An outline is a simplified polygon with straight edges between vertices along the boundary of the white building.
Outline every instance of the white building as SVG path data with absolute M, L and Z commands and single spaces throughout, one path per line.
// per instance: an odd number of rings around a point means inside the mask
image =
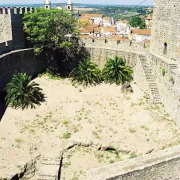
M 73 11 L 73 5 L 71 1 L 72 0 L 67 0 L 67 3 L 65 8 L 70 11 Z M 51 1 L 49 0 L 45 0 L 44 3 L 44 8 L 47 9 L 51 9 Z M 59 9 L 64 9 L 60 6 L 58 4 L 56 8 Z
M 82 18 L 89 18 L 92 22 L 92 24 L 98 25 L 102 25 L 103 23 L 103 19 L 104 15 L 100 14 L 82 14 L 81 13 L 80 18 L 84 19 Z
M 112 26 L 110 27 L 102 27 L 101 30 L 101 35 L 104 36 L 111 36 L 116 35 L 116 31 L 114 27 Z
M 128 37 L 129 34 L 131 34 L 131 30 L 129 25 L 125 23 L 116 23 L 116 26 L 117 34 L 124 37 Z
M 71 0 L 68 0 L 67 3 L 66 8 L 68 9 L 66 10 L 72 11 L 73 10 L 73 6 Z
M 132 28 L 131 33 L 132 40 L 137 41 L 141 41 L 150 40 L 151 38 L 151 30 L 149 29 L 133 29 Z
M 44 8 L 47 9 L 51 9 L 51 1 L 49 0 L 45 0 L 44 3 Z

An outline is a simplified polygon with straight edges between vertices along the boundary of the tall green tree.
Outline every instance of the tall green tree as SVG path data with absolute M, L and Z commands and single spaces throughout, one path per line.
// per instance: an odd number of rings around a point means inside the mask
M 73 44 L 70 40 L 69 42 L 69 37 L 66 36 L 68 35 L 72 35 L 72 36 L 76 35 L 77 31 L 76 20 L 72 13 L 66 10 L 52 9 L 37 8 L 33 13 L 28 13 L 24 15 L 24 30 L 27 35 L 27 40 L 29 40 L 34 46 L 35 53 L 41 53 L 42 51 L 46 53 L 48 60 L 50 61 L 54 53 L 58 50 L 65 50 L 69 53 L 69 48 L 74 45 Z
M 37 8 L 33 13 L 28 13 L 24 15 L 24 30 L 27 35 L 27 39 L 33 43 L 35 47 L 41 49 L 46 48 L 55 49 L 64 47 L 69 45 L 66 35 L 70 34 L 74 35 L 77 31 L 76 26 L 76 20 L 69 11 L 66 10 Z
M 115 55 L 114 59 L 108 59 L 102 71 L 102 76 L 105 82 L 110 83 L 116 83 L 118 85 L 122 84 L 127 81 L 128 82 L 130 82 L 133 78 L 132 76 L 133 72 L 132 68 L 127 65 L 125 60 L 116 56 Z
M 140 29 L 144 29 L 145 27 L 145 21 L 143 20 L 138 16 L 134 16 L 130 19 L 129 24 L 133 27 L 140 27 Z

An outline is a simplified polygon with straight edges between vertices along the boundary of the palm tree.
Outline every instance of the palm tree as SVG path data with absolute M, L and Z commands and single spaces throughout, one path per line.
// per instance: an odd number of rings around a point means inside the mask
M 84 59 L 86 60 L 81 61 L 78 66 L 74 69 L 73 70 L 70 74 L 70 77 L 74 78 L 72 80 L 72 81 L 83 85 L 83 86 L 94 85 L 95 85 L 101 82 L 101 72 L 98 67 L 97 64 L 96 64 L 89 59 Z
M 118 57 L 116 55 L 114 59 L 108 59 L 102 71 L 102 76 L 105 82 L 110 83 L 116 83 L 118 85 L 122 84 L 126 81 L 130 82 L 133 78 L 132 76 L 133 72 L 132 68 L 126 65 L 126 61 Z
M 42 92 L 41 93 L 42 89 L 38 87 L 40 85 L 34 82 L 31 82 L 31 76 L 29 76 L 25 73 L 18 73 L 17 75 L 13 75 L 13 77 L 10 83 L 8 83 L 5 89 L 7 92 L 7 94 L 5 99 L 6 101 L 6 105 L 10 106 L 14 108 L 20 108 L 24 109 L 29 107 L 34 108 L 35 108 L 35 105 L 40 105 L 42 101 L 43 102 L 45 101 L 45 97 L 43 93 Z

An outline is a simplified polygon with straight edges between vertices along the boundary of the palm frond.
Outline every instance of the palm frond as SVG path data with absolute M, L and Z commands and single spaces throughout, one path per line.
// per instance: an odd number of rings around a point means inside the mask
M 123 59 L 116 56 L 115 55 L 114 59 L 108 59 L 102 71 L 102 76 L 105 82 L 110 84 L 115 83 L 118 85 L 122 84 L 126 81 L 130 82 L 133 78 L 132 76 L 133 72 L 132 68 L 126 65 L 126 60 Z
M 20 108 L 24 109 L 29 107 L 34 109 L 35 105 L 40 105 L 42 101 L 43 102 L 45 101 L 45 97 L 43 93 L 41 88 L 39 88 L 39 84 L 35 83 L 36 82 L 31 82 L 31 76 L 29 76 L 25 73 L 18 73 L 18 74 L 13 76 L 12 80 L 7 85 L 5 89 L 7 93 L 6 98 L 5 96 L 6 104 L 7 105 L 16 108 Z
M 94 85 L 99 84 L 101 81 L 101 72 L 96 64 L 89 59 L 84 59 L 86 60 L 81 61 L 78 66 L 78 67 L 76 68 L 70 73 L 70 77 L 72 77 L 72 81 L 83 85 L 83 86 Z

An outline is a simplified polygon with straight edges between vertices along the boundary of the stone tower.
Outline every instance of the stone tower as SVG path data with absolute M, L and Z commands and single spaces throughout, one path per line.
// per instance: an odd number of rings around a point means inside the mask
M 45 0 L 44 3 L 44 8 L 47 9 L 51 9 L 51 1 L 49 0 Z
M 68 9 L 66 10 L 72 11 L 73 10 L 73 6 L 71 0 L 68 0 L 67 3 L 66 8 Z
M 180 0 L 154 0 L 153 22 L 152 32 L 151 45 L 151 50 L 152 54 L 163 56 L 167 58 L 175 61 L 179 63 L 177 60 L 180 59 Z

